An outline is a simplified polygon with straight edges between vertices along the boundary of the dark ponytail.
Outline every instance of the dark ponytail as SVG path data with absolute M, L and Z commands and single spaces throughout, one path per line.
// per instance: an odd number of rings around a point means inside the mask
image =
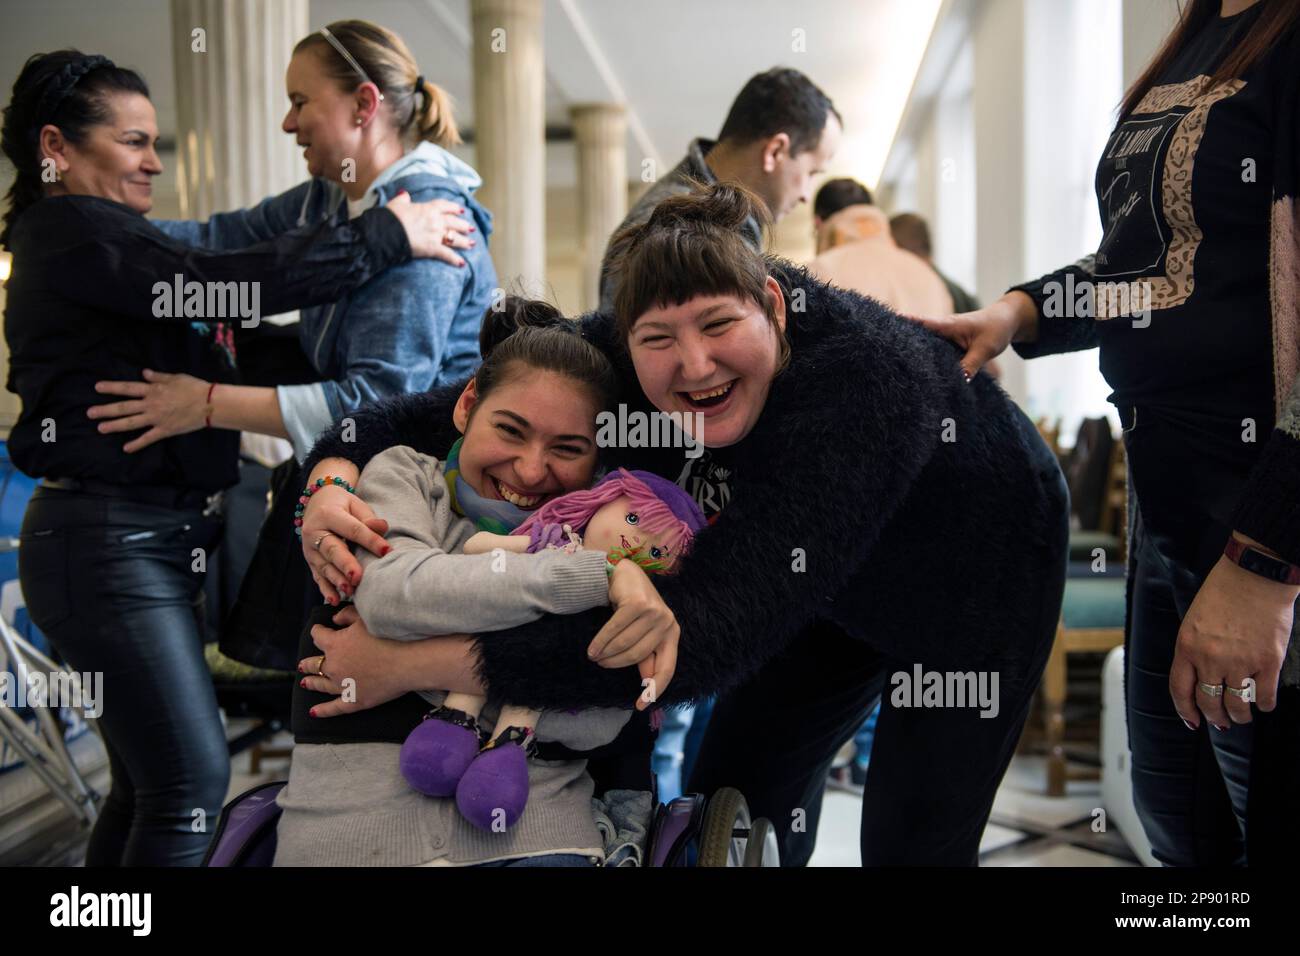
M 602 351 L 582 337 L 578 325 L 547 303 L 516 296 L 506 296 L 500 305 L 487 309 L 480 331 L 479 341 L 483 362 L 475 374 L 476 394 L 481 399 L 526 368 L 550 371 L 563 375 L 586 387 L 601 410 L 611 407 L 619 394 L 619 385 L 617 375 L 610 361 Z
M 18 173 L 7 195 L 8 205 L 0 232 L 0 246 L 7 247 L 12 224 L 22 212 L 44 196 L 39 141 L 40 130 L 48 123 L 57 126 L 66 140 L 75 144 L 82 143 L 91 127 L 111 121 L 112 113 L 109 96 L 115 93 L 134 93 L 149 97 L 149 90 L 143 79 L 133 71 L 118 67 L 104 57 L 69 49 L 30 56 L 15 82 L 9 104 L 4 109 L 0 148 Z

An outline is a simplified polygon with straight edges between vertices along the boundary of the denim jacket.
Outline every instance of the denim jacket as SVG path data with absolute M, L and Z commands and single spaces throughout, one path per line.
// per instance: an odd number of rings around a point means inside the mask
M 480 240 L 475 248 L 458 250 L 467 266 L 459 268 L 437 260 L 417 259 L 387 270 L 351 294 L 331 304 L 301 310 L 300 339 L 304 354 L 324 379 L 317 383 L 277 387 L 277 395 L 284 422 L 300 462 L 310 449 L 318 433 L 362 405 L 392 395 L 417 392 L 466 378 L 479 365 L 478 331 L 498 280 L 485 242 L 492 229 L 492 215 L 472 197 L 482 181 L 471 167 L 434 143 L 422 143 L 385 170 L 368 189 L 364 205 L 382 205 L 404 189 L 416 203 L 441 198 L 463 204 Z M 206 221 L 153 221 L 164 233 L 191 245 L 218 250 L 242 248 L 304 225 L 330 219 L 340 224 L 348 220 L 348 204 L 340 185 L 318 177 L 245 210 L 216 214 Z

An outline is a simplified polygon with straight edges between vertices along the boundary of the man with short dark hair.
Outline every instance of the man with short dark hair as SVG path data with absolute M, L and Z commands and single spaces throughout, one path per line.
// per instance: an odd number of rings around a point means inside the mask
M 761 197 L 775 223 L 800 203 L 810 201 L 812 178 L 822 172 L 837 149 L 843 123 L 831 100 L 799 70 L 775 67 L 748 80 L 733 103 L 716 140 L 694 139 L 685 158 L 641 197 L 619 228 L 645 223 L 658 203 L 669 196 L 691 192 L 693 180 L 708 183 L 723 181 L 738 182 Z M 603 261 L 600 294 L 602 311 L 611 311 L 615 284 L 611 263 L 616 250 L 612 241 Z M 758 223 L 752 219 L 744 225 L 744 234 L 756 249 L 762 249 L 763 239 Z

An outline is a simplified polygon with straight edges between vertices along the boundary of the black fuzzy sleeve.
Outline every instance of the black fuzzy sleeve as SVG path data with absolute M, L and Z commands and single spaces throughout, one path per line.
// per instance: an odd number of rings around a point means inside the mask
M 442 459 L 458 436 L 452 420 L 452 409 L 465 385 L 461 384 L 439 387 L 427 392 L 396 396 L 372 403 L 353 411 L 321 433 L 303 465 L 302 474 L 305 478 L 323 459 L 337 457 L 351 461 L 360 471 L 377 454 L 396 445 L 407 445 L 422 453 Z
M 190 322 L 180 303 L 172 302 L 170 309 L 160 310 L 159 283 L 170 292 L 174 281 L 220 284 L 240 282 L 256 284 L 260 313 L 267 315 L 336 301 L 390 267 L 410 261 L 411 249 L 400 221 L 391 212 L 375 208 L 341 226 L 325 222 L 304 226 L 242 249 L 216 250 L 192 247 L 169 237 L 141 216 L 116 203 L 94 197 L 66 196 L 43 201 L 37 206 L 42 230 L 58 238 L 47 244 L 44 267 L 56 275 L 76 276 L 60 289 L 71 301 L 134 319 Z

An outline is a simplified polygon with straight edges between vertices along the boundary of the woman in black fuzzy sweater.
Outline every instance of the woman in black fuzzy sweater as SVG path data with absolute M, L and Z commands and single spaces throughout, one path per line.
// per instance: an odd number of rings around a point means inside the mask
M 614 317 L 594 313 L 584 319 L 584 332 L 620 364 L 629 411 L 701 413 L 706 448 L 606 448 L 610 462 L 657 472 L 690 489 L 711 519 L 676 576 L 655 581 L 678 626 L 658 650 L 677 670 L 658 698 L 667 704 L 719 693 L 690 790 L 738 786 L 755 813 L 776 822 L 785 864 L 805 863 L 812 849 L 826 770 L 882 690 L 885 698 L 864 800 L 863 863 L 973 864 L 996 789 L 1013 751 L 1052 643 L 1063 588 L 1068 520 L 1067 494 L 1057 463 L 1027 419 L 987 375 L 965 382 L 953 347 L 870 299 L 820 283 L 796 266 L 752 253 L 734 228 L 760 206 L 736 186 L 715 185 L 704 193 L 665 200 L 629 245 Z M 313 631 L 329 660 L 331 678 L 309 678 L 312 690 L 338 694 L 340 674 L 354 676 L 360 700 L 315 708 L 335 739 L 360 708 L 397 708 L 405 691 L 433 686 L 483 692 L 534 707 L 630 705 L 642 689 L 637 669 L 625 666 L 638 624 L 613 639 L 596 667 L 587 654 L 610 614 L 602 609 L 474 638 L 449 638 L 386 649 L 355 622 L 346 637 Z M 450 446 L 450 390 L 379 402 L 322 436 L 306 466 L 313 476 L 348 473 L 395 443 L 436 454 Z M 359 570 L 345 547 L 315 542 L 327 531 L 375 549 L 375 523 L 363 502 L 338 490 L 311 497 L 303 528 L 304 551 L 316 574 L 337 585 Z

